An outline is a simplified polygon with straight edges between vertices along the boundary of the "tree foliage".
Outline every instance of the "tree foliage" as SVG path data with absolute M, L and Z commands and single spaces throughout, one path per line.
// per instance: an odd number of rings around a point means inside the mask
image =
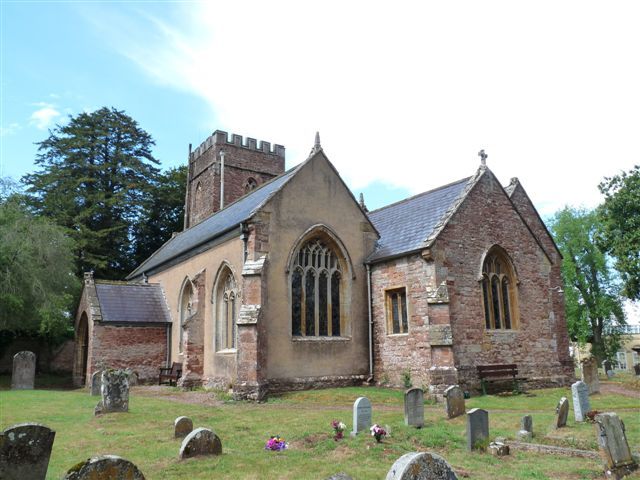
M 605 195 L 605 200 L 599 211 L 603 228 L 599 244 L 615 258 L 615 268 L 619 273 L 624 284 L 623 293 L 629 299 L 640 300 L 640 165 L 636 165 L 634 169 L 604 180 L 599 186 L 600 191 Z
M 64 230 L 46 219 L 33 216 L 24 205 L 22 196 L 16 192 L 11 192 L 11 184 L 2 180 L 0 198 L 0 332 L 27 335 L 38 335 L 54 341 L 66 335 L 71 327 L 72 321 L 69 313 L 72 309 L 80 284 L 74 275 L 73 242 L 66 234 Z
M 184 209 L 188 169 L 186 165 L 171 169 L 160 174 L 157 180 L 157 187 L 146 204 L 139 221 L 134 229 L 134 253 L 135 263 L 139 264 L 147 258 L 168 240 L 174 232 L 179 232 L 183 230 L 184 220 Z
M 85 270 L 94 270 L 97 277 L 109 279 L 121 278 L 133 269 L 135 262 L 133 251 L 133 232 L 144 207 L 149 201 L 159 171 L 154 165 L 158 163 L 150 151 L 154 142 L 149 134 L 140 128 L 136 121 L 121 111 L 105 108 L 71 117 L 66 125 L 58 125 L 39 146 L 36 163 L 41 169 L 22 178 L 30 195 L 30 202 L 36 213 L 47 217 L 66 228 L 75 241 L 76 273 L 80 276 Z
M 619 327 L 625 323 L 624 313 L 620 296 L 620 287 L 616 282 L 608 263 L 606 254 L 598 245 L 596 239 L 599 229 L 599 218 L 597 212 L 573 209 L 567 207 L 555 215 L 551 223 L 551 229 L 564 258 L 562 268 L 569 333 L 572 339 L 582 344 L 591 342 L 593 355 L 599 360 L 613 357 L 619 346 Z

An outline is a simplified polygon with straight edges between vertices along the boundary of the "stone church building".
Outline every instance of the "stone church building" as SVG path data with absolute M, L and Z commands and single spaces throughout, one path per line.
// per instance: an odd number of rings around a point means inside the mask
M 476 371 L 478 365 L 517 364 L 520 374 L 536 385 L 566 385 L 573 377 L 560 276 L 561 254 L 518 179 L 503 187 L 483 160 L 474 175 L 370 212 L 357 201 L 321 148 L 319 138 L 305 162 L 285 172 L 284 147 L 217 131 L 190 154 L 184 230 L 174 236 L 127 277 L 127 283 L 100 282 L 87 273 L 76 320 L 75 382 L 82 385 L 101 366 L 133 368 L 143 380 L 156 381 L 159 367 L 181 361 L 183 370 L 179 385 L 232 388 L 236 397 L 259 399 L 270 392 L 326 386 L 359 384 L 365 381 L 401 386 L 405 378 L 437 395 L 450 385 L 459 384 L 471 390 L 480 387 Z

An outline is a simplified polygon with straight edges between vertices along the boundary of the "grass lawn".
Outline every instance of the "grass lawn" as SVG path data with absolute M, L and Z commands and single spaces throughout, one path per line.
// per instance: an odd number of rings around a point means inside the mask
M 225 401 L 225 395 L 213 406 L 183 403 L 160 396 L 149 396 L 148 387 L 136 387 L 130 397 L 130 412 L 93 417 L 93 409 L 98 400 L 83 390 L 0 391 L 0 428 L 27 421 L 42 423 L 57 431 L 47 478 L 58 479 L 77 462 L 98 454 L 117 454 L 134 462 L 149 479 L 247 478 L 322 479 L 341 471 L 357 479 L 383 479 L 393 462 L 402 454 L 412 451 L 433 451 L 447 459 L 461 478 L 486 479 L 583 479 L 602 478 L 600 462 L 594 460 L 520 452 L 501 458 L 466 451 L 464 416 L 447 421 L 442 405 L 425 404 L 426 427 L 420 430 L 403 426 L 402 391 L 369 387 L 334 389 L 289 393 L 260 404 Z M 571 399 L 570 389 L 546 389 L 511 397 L 487 396 L 467 400 L 467 408 L 481 407 L 489 411 L 491 440 L 496 436 L 513 438 L 523 414 L 532 414 L 534 426 L 534 442 L 593 450 L 597 449 L 594 425 L 575 424 L 571 410 L 567 427 L 559 430 L 553 428 L 555 406 L 562 395 Z M 191 416 L 195 425 L 213 429 L 223 441 L 223 456 L 177 461 L 180 441 L 172 439 L 174 419 L 181 415 Z M 379 445 L 369 434 L 334 442 L 330 422 L 337 418 L 352 428 L 352 403 L 359 396 L 367 396 L 373 404 L 373 421 L 388 426 L 391 435 Z M 640 400 L 615 393 L 591 396 L 592 408 L 601 411 L 616 411 L 625 422 L 627 434 L 632 451 L 640 451 Z M 284 452 L 267 452 L 263 448 L 269 435 L 283 435 L 291 446 Z M 167 387 L 173 397 L 188 395 Z M 191 392 L 190 397 L 201 395 L 210 398 L 212 394 Z

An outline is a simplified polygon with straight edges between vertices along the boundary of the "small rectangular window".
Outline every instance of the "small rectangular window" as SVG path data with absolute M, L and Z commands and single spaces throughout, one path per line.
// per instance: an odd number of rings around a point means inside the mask
M 408 333 L 408 320 L 406 300 L 406 288 L 400 288 L 398 289 L 390 290 L 386 291 L 387 327 L 387 332 L 390 334 L 397 334 Z

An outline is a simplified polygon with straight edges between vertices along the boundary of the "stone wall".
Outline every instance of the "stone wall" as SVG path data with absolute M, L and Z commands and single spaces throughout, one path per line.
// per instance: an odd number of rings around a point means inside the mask
M 74 349 L 75 344 L 73 340 L 68 340 L 59 345 L 52 347 L 37 339 L 29 338 L 17 338 L 8 345 L 4 347 L 0 356 L 0 373 L 12 373 L 13 356 L 20 351 L 31 351 L 36 354 L 37 368 L 37 372 L 56 373 L 71 373 L 73 369 Z

